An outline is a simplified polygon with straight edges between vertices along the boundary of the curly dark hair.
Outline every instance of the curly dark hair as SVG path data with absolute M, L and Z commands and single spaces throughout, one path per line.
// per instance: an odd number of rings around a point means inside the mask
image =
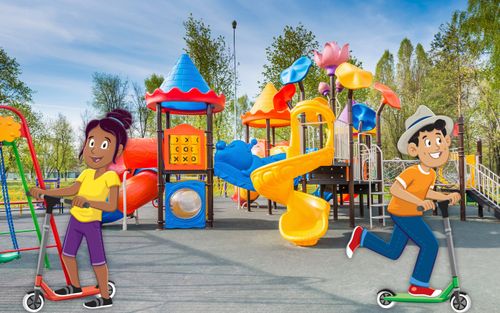
M 85 132 L 85 142 L 87 139 L 90 131 L 98 126 L 100 127 L 105 131 L 110 133 L 114 135 L 116 139 L 116 144 L 114 153 L 113 158 L 113 163 L 115 163 L 115 159 L 117 154 L 119 145 L 122 145 L 124 150 L 127 143 L 128 139 L 127 129 L 129 129 L 132 123 L 132 116 L 130 112 L 126 110 L 122 109 L 116 109 L 112 111 L 107 113 L 104 118 L 100 119 L 96 119 L 92 120 L 87 124 Z M 82 159 L 83 150 L 86 144 L 84 144 L 79 154 L 79 158 Z

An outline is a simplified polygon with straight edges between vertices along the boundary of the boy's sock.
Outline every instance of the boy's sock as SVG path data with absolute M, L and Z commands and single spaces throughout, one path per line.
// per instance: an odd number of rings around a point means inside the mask
M 92 309 L 98 309 L 102 308 L 111 307 L 112 305 L 112 299 L 110 298 L 105 298 L 97 297 L 92 300 L 84 303 L 83 305 L 85 308 Z
M 69 285 L 65 287 L 54 291 L 59 296 L 69 296 L 82 294 L 82 290 L 81 287 L 76 287 L 72 285 Z

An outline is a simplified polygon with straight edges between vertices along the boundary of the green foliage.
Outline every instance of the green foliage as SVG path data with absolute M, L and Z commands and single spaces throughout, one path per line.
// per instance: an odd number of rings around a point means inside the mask
M 20 67 L 15 58 L 12 58 L 8 56 L 5 50 L 0 47 L 0 103 L 5 102 L 28 102 L 32 100 L 32 95 L 33 91 L 23 82 L 19 78 L 21 71 Z
M 58 177 L 64 176 L 65 172 L 75 168 L 78 163 L 74 146 L 74 132 L 72 126 L 64 115 L 58 114 L 57 118 L 49 123 L 48 132 L 48 141 L 44 149 L 47 153 L 44 173 L 49 174 L 52 172 L 56 172 Z
M 105 73 L 99 73 L 97 72 L 93 74 L 93 80 L 92 95 L 93 93 L 92 105 L 100 114 L 104 114 L 118 108 L 123 109 L 128 109 L 129 105 L 128 98 L 128 79 L 123 79 L 119 76 Z
M 267 64 L 264 65 L 262 74 L 265 80 L 257 82 L 262 89 L 267 82 L 272 82 L 278 90 L 282 85 L 279 78 L 282 71 L 287 68 L 297 59 L 302 56 L 307 56 L 313 58 L 312 50 L 318 50 L 319 44 L 314 34 L 300 23 L 295 27 L 288 25 L 284 27 L 282 34 L 273 38 L 272 45 L 266 48 L 266 52 Z M 305 91 L 306 99 L 317 95 L 317 88 L 320 81 L 329 81 L 325 73 L 317 66 L 313 65 L 304 81 L 303 80 Z
M 210 88 L 214 90 L 217 94 L 223 93 L 226 97 L 226 104 L 230 104 L 228 100 L 232 98 L 234 85 L 234 74 L 231 67 L 232 61 L 231 54 L 222 35 L 214 36 L 209 25 L 205 24 L 202 19 L 195 19 L 192 14 L 183 23 L 185 30 L 184 40 L 186 44 L 185 50 L 191 58 Z M 226 109 L 222 112 L 214 115 L 214 140 L 231 138 L 232 120 L 230 119 L 231 115 Z M 200 128 L 205 128 L 205 116 L 189 116 L 187 117 L 172 117 L 172 123 L 186 122 Z
M 154 73 L 152 74 L 144 80 L 144 84 L 145 86 L 146 92 L 151 93 L 155 92 L 153 91 L 160 87 L 164 80 L 164 77 L 161 75 Z

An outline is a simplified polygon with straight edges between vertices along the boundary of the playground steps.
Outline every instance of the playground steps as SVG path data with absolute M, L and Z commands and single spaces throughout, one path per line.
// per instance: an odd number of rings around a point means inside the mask
M 373 220 L 381 220 L 384 227 L 386 224 L 385 219 L 391 217 L 386 214 L 387 204 L 389 203 L 385 202 L 385 197 L 386 193 L 384 190 L 384 185 L 383 180 L 374 179 L 369 181 L 369 189 L 368 196 L 369 206 L 370 228 L 373 228 Z M 376 210 L 374 215 L 373 210 L 374 209 Z
M 493 209 L 495 217 L 499 218 L 500 220 L 500 204 L 495 202 L 484 195 L 477 190 L 473 189 L 467 189 L 466 192 L 467 196 L 469 197 L 479 204 L 479 205 Z

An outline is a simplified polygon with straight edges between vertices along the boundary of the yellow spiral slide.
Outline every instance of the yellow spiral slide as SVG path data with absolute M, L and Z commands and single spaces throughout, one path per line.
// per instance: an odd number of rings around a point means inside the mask
M 306 174 L 320 166 L 331 165 L 333 160 L 333 124 L 335 117 L 330 108 L 321 101 L 314 99 L 300 102 L 291 110 L 291 137 L 286 159 L 259 168 L 252 172 L 251 179 L 257 192 L 263 196 L 287 206 L 287 212 L 282 215 L 279 222 L 280 233 L 285 239 L 299 246 L 313 246 L 328 231 L 328 219 L 330 207 L 329 203 L 322 199 L 309 194 L 294 190 L 293 178 Z M 317 121 L 320 114 L 326 128 L 327 140 L 323 149 L 305 154 L 301 154 L 299 115 L 305 113 L 307 121 Z

